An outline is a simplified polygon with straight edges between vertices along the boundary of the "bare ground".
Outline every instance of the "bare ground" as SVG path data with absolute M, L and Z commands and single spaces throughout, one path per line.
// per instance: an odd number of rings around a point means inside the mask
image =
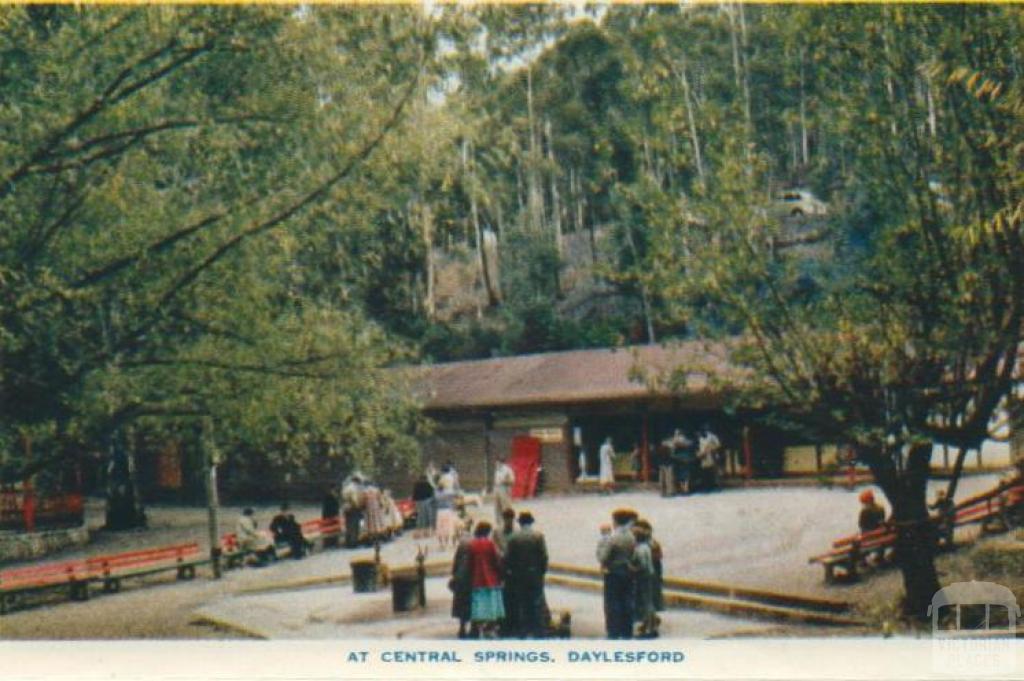
M 610 495 L 548 496 L 521 505 L 531 510 L 547 538 L 552 561 L 593 566 L 598 527 L 616 507 L 631 506 L 650 520 L 665 551 L 665 571 L 667 575 L 849 600 L 877 623 L 892 616 L 901 588 L 898 572 L 886 571 L 852 586 L 825 586 L 820 567 L 808 564 L 807 557 L 826 550 L 834 538 L 854 531 L 858 506 L 856 492 L 839 489 L 805 488 L 732 489 L 711 494 L 664 499 L 651 492 L 627 492 Z M 348 563 L 353 557 L 370 555 L 368 550 L 324 550 L 300 561 L 286 560 L 262 569 L 232 570 L 216 581 L 203 567 L 194 582 L 177 582 L 172 574 L 127 581 L 121 594 L 97 596 L 86 602 L 69 602 L 58 594 L 47 604 L 14 612 L 0 618 L 0 639 L 203 638 L 239 637 L 241 633 L 196 621 L 197 610 L 253 591 L 298 581 L 326 580 L 348 573 Z M 157 506 L 149 508 L 150 526 L 144 530 L 114 533 L 97 531 L 90 546 L 46 559 L 52 560 L 120 551 L 181 541 L 197 541 L 207 550 L 206 510 L 199 507 Z M 419 546 L 430 550 L 429 560 L 451 559 L 432 542 L 415 540 L 408 533 L 383 547 L 382 558 L 390 564 L 410 564 Z M 961 482 L 961 494 L 965 496 L 994 485 L 994 475 L 970 477 Z M 960 554 L 939 559 L 939 570 L 957 576 L 968 568 Z M 95 500 L 88 505 L 88 523 L 95 528 L 102 522 L 102 505 Z M 222 509 L 221 531 L 231 531 L 240 508 Z M 300 519 L 314 517 L 319 510 L 310 505 L 293 508 Z M 265 526 L 275 510 L 270 506 L 258 508 L 257 516 Z M 471 510 L 478 517 L 491 519 L 490 506 Z M 736 633 L 742 633 L 744 623 L 738 620 Z

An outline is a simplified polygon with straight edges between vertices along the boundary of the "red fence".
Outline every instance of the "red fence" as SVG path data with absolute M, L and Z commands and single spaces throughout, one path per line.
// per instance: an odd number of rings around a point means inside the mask
M 0 530 L 10 530 L 31 532 L 41 529 L 78 526 L 84 522 L 84 503 L 82 495 L 77 493 L 61 493 L 38 496 L 32 488 L 0 490 Z

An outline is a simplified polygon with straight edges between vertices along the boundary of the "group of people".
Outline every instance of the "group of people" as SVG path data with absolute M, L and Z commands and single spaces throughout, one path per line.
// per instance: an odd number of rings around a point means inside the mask
M 544 581 L 548 566 L 548 554 L 544 535 L 534 528 L 535 520 L 529 511 L 519 512 L 517 529 L 515 510 L 510 506 L 501 510 L 502 522 L 496 530 L 489 521 L 480 521 L 472 529 L 471 536 L 460 541 L 455 553 L 449 587 L 453 593 L 452 616 L 459 621 L 458 638 L 495 638 L 499 636 L 522 638 L 543 638 L 547 634 L 550 615 L 544 594 Z
M 244 509 L 236 524 L 236 539 L 239 550 L 251 556 L 253 563 L 257 566 L 265 565 L 268 561 L 276 559 L 286 547 L 290 556 L 295 559 L 302 559 L 310 547 L 309 543 L 303 535 L 301 527 L 291 512 L 288 504 L 284 503 L 271 521 L 269 527 L 271 533 L 269 537 L 260 531 L 254 510 L 250 506 Z
M 697 432 L 687 435 L 680 429 L 675 429 L 673 435 L 665 440 L 654 451 L 655 465 L 659 471 L 659 478 L 665 495 L 673 495 L 680 491 L 684 494 L 699 490 L 710 490 L 718 488 L 723 465 L 723 448 L 721 442 L 706 423 Z M 598 482 L 603 493 L 611 493 L 615 486 L 615 461 L 617 455 L 610 435 L 603 442 L 598 451 Z M 632 473 L 638 477 L 643 473 L 643 455 L 639 446 L 635 446 L 629 454 Z M 585 448 L 580 447 L 579 464 L 581 479 L 587 476 L 587 456 Z
M 664 494 L 669 496 L 679 492 L 686 494 L 700 490 L 711 490 L 719 488 L 722 465 L 723 448 L 719 439 L 706 423 L 695 433 L 686 436 L 681 429 L 676 429 L 671 437 L 664 441 L 657 451 L 660 479 Z
M 344 516 L 345 546 L 349 548 L 355 547 L 362 543 L 386 541 L 400 532 L 405 522 L 389 490 L 383 489 L 361 473 L 357 471 L 346 477 L 341 486 L 340 505 Z M 324 506 L 333 510 L 333 505 L 325 499 Z
M 462 529 L 461 508 L 462 491 L 457 470 L 451 462 L 445 463 L 439 471 L 431 462 L 413 485 L 412 498 L 416 505 L 416 522 L 415 537 L 425 537 L 436 536 L 440 547 L 444 550 L 455 545 Z
M 664 610 L 662 552 L 660 544 L 653 538 L 653 526 L 631 509 L 618 509 L 612 513 L 612 525 L 603 525 L 597 548 L 597 559 L 601 566 L 604 584 L 603 592 L 606 632 L 609 639 L 656 638 L 659 634 L 660 619 L 657 613 Z

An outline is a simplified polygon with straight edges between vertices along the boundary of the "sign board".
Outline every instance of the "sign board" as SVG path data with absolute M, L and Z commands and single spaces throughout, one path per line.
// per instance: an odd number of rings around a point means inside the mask
M 543 443 L 552 444 L 562 443 L 564 438 L 563 428 L 559 427 L 548 427 L 546 428 L 532 428 L 529 432 L 530 436 L 539 440 Z

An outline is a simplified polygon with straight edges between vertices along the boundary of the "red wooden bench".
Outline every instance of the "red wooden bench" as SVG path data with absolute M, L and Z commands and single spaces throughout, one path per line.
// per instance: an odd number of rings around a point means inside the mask
M 329 541 L 331 539 L 336 539 L 342 535 L 342 519 L 339 517 L 331 518 L 318 518 L 306 521 L 301 524 L 302 533 L 306 540 L 310 542 L 315 542 L 319 540 Z
M 176 569 L 178 579 L 192 579 L 195 575 L 195 566 L 207 561 L 206 557 L 201 555 L 198 543 L 193 542 L 88 558 L 86 562 L 91 579 L 102 582 L 104 590 L 108 592 L 116 592 L 120 590 L 121 581 L 126 578 L 143 576 Z
M 67 587 L 71 600 L 88 600 L 89 594 L 90 574 L 85 560 L 74 560 L 6 570 L 0 573 L 0 614 L 4 614 L 15 607 L 26 595 L 54 588 Z
M 948 548 L 953 548 L 952 535 L 953 528 L 973 523 L 981 523 L 984 531 L 1004 531 L 1020 521 L 1024 511 L 1024 483 L 1016 481 L 1008 485 L 1003 483 L 992 489 L 965 499 L 954 506 L 952 521 L 944 527 L 940 515 L 931 519 L 945 534 L 938 539 Z M 824 567 L 826 583 L 832 583 L 841 578 L 851 580 L 858 576 L 858 567 L 873 552 L 879 556 L 879 563 L 888 562 L 889 550 L 894 547 L 897 535 L 895 529 L 884 526 L 870 532 L 846 536 L 833 542 L 832 551 L 810 558 L 809 563 L 820 563 Z M 837 567 L 841 574 L 836 575 Z
M 891 558 L 891 550 L 895 545 L 897 534 L 893 528 L 884 526 L 875 530 L 842 538 L 833 543 L 833 549 L 827 553 L 812 557 L 808 562 L 821 564 L 825 571 L 825 583 L 833 583 L 840 580 L 851 581 L 858 577 L 860 566 L 866 563 L 866 559 L 873 554 L 877 556 L 877 565 L 886 564 Z
M 90 583 L 101 582 L 105 591 L 114 592 L 120 590 L 120 583 L 124 578 L 142 576 L 176 569 L 178 579 L 192 579 L 195 575 L 195 566 L 208 560 L 201 555 L 198 544 L 194 543 L 165 546 L 62 562 L 29 566 L 0 572 L 0 613 L 5 613 L 17 605 L 26 595 L 54 588 L 67 587 L 71 600 L 87 600 L 90 596 Z
M 981 523 L 983 532 L 1004 531 L 1012 526 L 1018 521 L 1021 510 L 1024 505 L 1024 485 L 1016 482 L 1009 485 L 1002 484 L 993 489 L 962 501 L 955 506 L 954 525 L 961 526 L 973 523 Z

